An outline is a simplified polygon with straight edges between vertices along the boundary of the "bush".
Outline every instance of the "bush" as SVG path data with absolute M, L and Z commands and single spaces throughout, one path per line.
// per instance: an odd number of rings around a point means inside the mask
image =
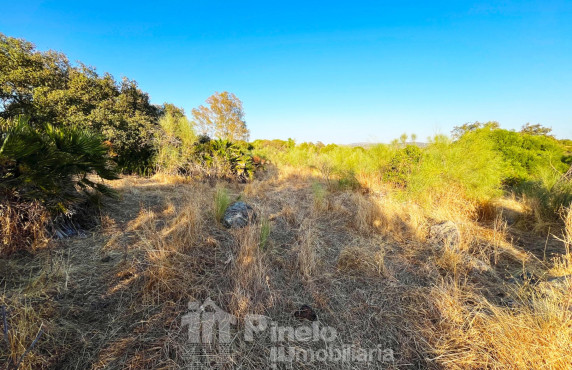
M 502 160 L 493 149 L 493 143 L 484 136 L 473 132 L 465 134 L 461 139 L 454 142 L 444 136 L 436 136 L 430 144 L 424 149 L 422 158 L 416 170 L 407 177 L 407 187 L 406 191 L 410 194 L 415 195 L 417 199 L 427 200 L 436 195 L 446 194 L 454 189 L 462 189 L 465 197 L 473 200 L 484 201 L 501 194 L 501 186 L 504 172 Z
M 156 138 L 156 150 L 155 167 L 162 172 L 172 174 L 182 174 L 187 173 L 194 154 L 194 144 L 198 141 L 192 125 L 183 114 L 165 114 L 159 121 L 160 130 Z M 205 142 L 205 138 L 200 138 L 200 142 Z
M 206 137 L 194 144 L 192 158 L 191 171 L 200 176 L 218 178 L 235 179 L 243 181 L 251 179 L 259 165 L 255 164 L 253 158 L 248 149 L 248 144 L 234 143 L 221 139 L 215 140 L 211 140 Z
M 493 149 L 498 152 L 506 163 L 506 172 L 504 181 L 508 186 L 517 185 L 522 182 L 535 180 L 538 168 L 550 168 L 554 167 L 557 171 L 564 172 L 570 167 L 566 164 L 566 159 L 564 146 L 555 139 L 549 136 L 535 135 L 524 133 L 519 133 L 502 129 L 497 129 L 488 131 L 478 132 L 490 137 L 493 142 Z
M 384 174 L 384 180 L 388 181 L 398 186 L 403 187 L 407 186 L 407 178 L 420 163 L 422 155 L 421 149 L 419 147 L 412 145 L 407 145 L 406 147 L 397 151 L 391 159 L 387 169 Z
M 109 180 L 118 178 L 116 168 L 108 157 L 108 149 L 103 143 L 102 137 L 85 130 L 70 127 L 56 128 L 48 124 L 42 125 L 38 128 L 32 127 L 26 118 L 20 118 L 0 122 L 0 193 L 5 197 L 15 198 L 24 201 L 38 201 L 52 212 L 67 212 L 69 206 L 84 199 L 90 190 L 112 196 L 114 191 L 96 180 L 90 175 Z
M 550 168 L 539 168 L 535 180 L 524 181 L 515 186 L 514 190 L 517 194 L 522 195 L 530 208 L 537 222 L 541 223 L 544 221 L 554 222 L 558 220 L 561 210 L 569 207 L 572 203 L 572 182 L 561 180 L 561 174 Z

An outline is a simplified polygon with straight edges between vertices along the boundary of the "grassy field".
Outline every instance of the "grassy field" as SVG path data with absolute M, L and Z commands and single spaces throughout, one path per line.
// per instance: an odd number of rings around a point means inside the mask
M 22 361 L 21 368 L 177 368 L 190 366 L 187 328 L 180 323 L 190 301 L 211 298 L 220 307 L 238 318 L 230 344 L 231 356 L 216 351 L 205 367 L 256 369 L 272 366 L 271 343 L 267 335 L 246 342 L 244 318 L 251 314 L 263 314 L 282 327 L 306 325 L 293 314 L 304 304 L 316 312 L 318 326 L 336 328 L 336 339 L 292 343 L 301 354 L 328 347 L 351 345 L 358 349 L 378 348 L 392 351 L 385 361 L 361 362 L 329 362 L 294 360 L 293 368 L 317 369 L 342 368 L 569 368 L 572 349 L 572 253 L 572 212 L 562 213 L 563 222 L 551 223 L 544 231 L 532 230 L 535 214 L 529 204 L 514 196 L 498 196 L 479 203 L 459 187 L 423 198 L 404 194 L 404 190 L 353 172 L 357 182 L 348 186 L 324 166 L 280 163 L 261 172 L 251 182 L 243 183 L 162 175 L 147 177 L 128 176 L 106 183 L 119 193 L 119 199 L 105 199 L 97 217 L 100 225 L 70 238 L 54 240 L 32 253 L 22 252 L 0 260 L 1 305 L 6 307 L 6 331 L 0 361 L 7 364 Z M 243 229 L 225 229 L 218 221 L 225 206 L 239 198 L 253 206 L 258 215 L 255 222 Z

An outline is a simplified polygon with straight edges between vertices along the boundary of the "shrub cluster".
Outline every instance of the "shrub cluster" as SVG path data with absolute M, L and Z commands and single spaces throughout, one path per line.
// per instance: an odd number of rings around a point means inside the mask
M 152 105 L 147 94 L 140 90 L 135 81 L 124 79 L 118 83 L 109 73 L 101 76 L 92 68 L 81 64 L 77 66 L 72 65 L 64 54 L 52 51 L 42 52 L 36 50 L 33 44 L 24 40 L 8 37 L 0 33 L 0 113 L 0 117 L 7 119 L 22 115 L 28 116 L 31 125 L 49 124 L 57 128 L 74 127 L 89 130 L 101 134 L 111 147 L 114 159 L 122 170 L 128 172 L 141 171 L 148 167 L 153 154 L 153 136 L 164 107 Z
M 108 157 L 108 148 L 104 145 L 101 137 L 88 131 L 71 127 L 57 128 L 49 124 L 33 125 L 24 116 L 9 120 L 0 120 L 0 196 L 2 200 L 0 204 L 0 217 L 2 224 L 0 231 L 0 254 L 12 253 L 18 249 L 34 247 L 38 242 L 44 240 L 47 225 L 56 217 L 72 213 L 74 207 L 98 192 L 112 196 L 114 192 L 97 179 L 117 179 L 116 165 Z
M 466 199 L 483 202 L 500 195 L 504 191 L 514 192 L 518 195 L 534 199 L 544 217 L 556 218 L 560 208 L 568 206 L 572 198 L 570 181 L 559 181 L 572 162 L 570 141 L 558 140 L 546 134 L 546 130 L 525 130 L 518 132 L 503 129 L 495 122 L 483 124 L 478 123 L 457 127 L 453 140 L 440 134 L 423 144 L 396 142 L 388 145 L 382 144 L 373 145 L 368 148 L 308 143 L 295 144 L 293 140 L 258 140 L 253 143 L 255 154 L 281 164 L 318 168 L 329 182 L 334 179 L 343 184 L 352 178 L 366 178 L 372 181 L 379 180 L 393 186 L 405 195 L 422 203 L 433 202 L 449 192 L 461 190 Z
M 55 212 L 66 212 L 70 205 L 80 200 L 91 190 L 110 195 L 112 191 L 106 186 L 95 179 L 99 178 L 108 180 L 117 178 L 116 166 L 109 159 L 108 150 L 100 136 L 88 131 L 71 127 L 57 128 L 48 124 L 40 125 L 31 125 L 25 117 L 0 121 L 0 193 L 6 197 L 10 196 L 28 201 L 37 201 Z
M 261 161 L 257 161 L 250 152 L 252 148 L 247 142 L 232 142 L 222 139 L 212 139 L 208 136 L 202 135 L 197 137 L 190 122 L 184 117 L 165 116 L 160 121 L 162 132 L 158 139 L 157 146 L 156 169 L 160 172 L 179 175 L 204 178 L 213 178 L 245 181 L 253 178 L 255 170 L 262 166 Z

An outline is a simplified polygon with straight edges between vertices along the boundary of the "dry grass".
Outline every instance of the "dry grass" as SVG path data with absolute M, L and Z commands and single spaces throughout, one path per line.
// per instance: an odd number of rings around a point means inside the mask
M 306 220 L 301 223 L 299 233 L 298 242 L 293 251 L 296 253 L 296 258 L 298 270 L 302 277 L 309 280 L 315 272 L 318 262 L 316 252 L 318 240 L 313 224 L 313 220 Z
M 368 276 L 369 275 L 376 275 L 383 276 L 387 274 L 386 268 L 384 262 L 385 252 L 384 248 L 380 244 L 377 251 L 372 251 L 368 248 L 353 246 L 342 249 L 337 261 L 337 266 L 339 270 L 345 273 L 355 274 Z
M 269 277 L 267 274 L 267 269 L 264 252 L 260 250 L 260 225 L 254 224 L 239 230 L 232 230 L 236 241 L 236 250 L 231 273 L 233 284 L 231 303 L 231 313 L 242 319 L 247 313 L 260 313 L 264 312 L 264 308 L 268 303 L 268 287 Z
M 48 241 L 48 234 L 46 229 L 50 219 L 48 212 L 38 202 L 27 202 L 11 201 L 7 199 L 3 199 L 0 203 L 0 256 L 7 256 L 20 250 L 33 251 L 47 245 Z
M 348 343 L 360 348 L 390 348 L 396 353 L 393 362 L 366 364 L 294 362 L 293 368 L 506 368 L 566 368 L 572 339 L 570 279 L 548 280 L 570 274 L 570 246 L 572 222 L 568 212 L 559 252 L 551 265 L 512 240 L 515 234 L 499 205 L 478 205 L 467 201 L 453 188 L 450 195 L 441 194 L 432 207 L 415 203 L 374 180 L 357 175 L 365 191 L 344 191 L 328 185 L 329 175 L 324 169 L 273 168 L 271 172 L 249 184 L 205 183 L 174 176 L 159 175 L 149 179 L 127 177 L 112 184 L 122 194 L 120 204 L 108 203 L 103 211 L 101 227 L 86 237 L 66 240 L 52 255 L 46 250 L 29 260 L 0 260 L 0 282 L 4 289 L 1 302 L 11 309 L 12 346 L 1 359 L 18 357 L 31 342 L 43 322 L 47 334 L 25 358 L 25 367 L 53 366 L 60 368 L 173 368 L 188 367 L 186 329 L 180 323 L 190 300 L 201 302 L 208 298 L 239 318 L 255 313 L 267 316 L 280 325 L 297 327 L 309 323 L 295 319 L 293 313 L 303 305 L 309 305 L 317 312 L 317 324 L 338 329 L 336 342 L 298 342 L 294 345 L 303 351 Z M 262 340 L 252 343 L 243 341 L 244 325 L 237 325 L 231 345 L 234 352 L 229 367 L 252 369 L 269 367 L 269 343 Z M 226 230 L 217 220 L 228 202 L 216 198 L 223 186 L 226 190 L 225 199 L 240 197 L 258 211 L 258 221 L 240 230 Z M 428 235 L 432 225 L 452 220 L 461 233 L 460 244 L 446 243 L 438 249 Z M 543 280 L 537 284 L 517 281 L 523 265 L 526 271 L 537 271 Z M 51 264 L 37 264 L 50 258 Z
M 433 354 L 431 361 L 447 368 L 471 368 L 475 369 L 488 368 L 546 368 L 561 369 L 570 368 L 569 354 L 572 349 L 572 313 L 570 309 L 570 299 L 565 299 L 561 294 L 545 296 L 535 292 L 528 301 L 518 301 L 513 308 L 494 305 L 466 284 L 452 280 L 442 282 L 434 287 L 430 294 L 432 306 L 427 315 L 434 318 L 435 325 L 427 321 L 422 329 Z
M 572 247 L 572 208 L 562 209 L 562 217 L 564 224 L 563 234 L 562 237 L 557 239 L 562 242 L 564 249 L 562 254 L 556 256 L 552 258 L 553 266 L 550 272 L 551 274 L 558 277 L 572 275 L 572 255 L 571 251 Z
M 50 327 L 44 323 L 42 318 L 51 315 L 49 307 L 34 307 L 29 299 L 21 301 L 7 301 L 3 299 L 0 303 L 0 320 L 6 319 L 7 330 L 5 332 L 2 344 L 0 348 L 5 348 L 0 356 L 0 360 L 9 367 L 19 365 L 18 369 L 29 369 L 43 367 L 49 364 L 48 359 L 35 351 L 34 348 L 46 341 L 46 336 L 50 334 Z M 2 325 L 4 331 L 4 324 Z

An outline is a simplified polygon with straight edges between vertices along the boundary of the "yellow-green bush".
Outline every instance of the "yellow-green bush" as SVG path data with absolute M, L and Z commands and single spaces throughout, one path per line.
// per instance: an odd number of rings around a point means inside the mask
M 159 120 L 160 130 L 156 138 L 156 147 L 157 153 L 155 161 L 157 166 L 160 171 L 168 173 L 179 173 L 181 168 L 187 168 L 189 161 L 193 158 L 194 146 L 197 138 L 192 125 L 184 115 L 180 114 L 166 114 Z

